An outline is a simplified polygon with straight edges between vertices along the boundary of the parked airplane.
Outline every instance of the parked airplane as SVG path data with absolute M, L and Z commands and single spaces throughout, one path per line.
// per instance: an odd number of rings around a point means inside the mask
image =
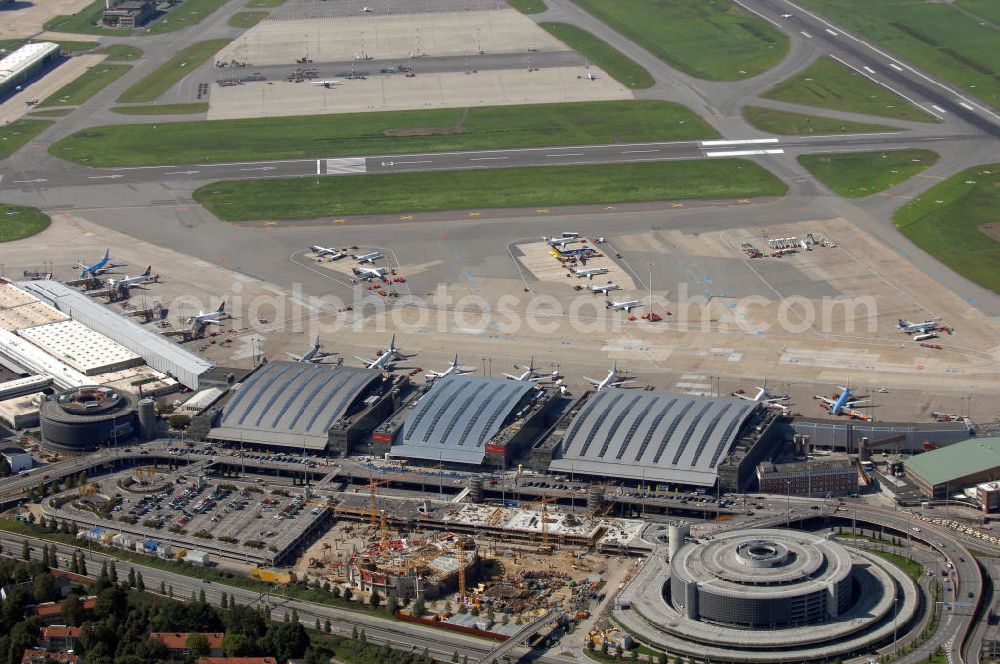
M 310 250 L 319 257 L 328 257 L 332 260 L 336 260 L 345 257 L 347 254 L 335 248 L 319 246 L 320 245 L 310 245 Z
M 292 353 L 285 353 L 290 357 L 297 362 L 308 363 L 321 363 L 326 358 L 336 353 L 321 351 L 322 345 L 317 334 L 315 342 L 303 355 L 296 355 Z
M 566 249 L 562 247 L 553 246 L 551 254 L 555 256 L 577 257 L 584 259 L 595 255 L 598 253 L 596 249 L 586 246 L 574 249 Z
M 788 409 L 787 405 L 780 403 L 789 399 L 789 395 L 779 396 L 772 396 L 766 386 L 766 378 L 762 386 L 758 386 L 756 394 L 751 397 L 744 394 L 733 393 L 733 396 L 755 403 L 762 403 L 766 408 L 779 410 L 783 413 L 787 413 Z
M 550 237 L 542 236 L 542 239 L 545 241 L 551 246 L 561 249 L 570 244 L 575 243 L 582 242 L 583 240 L 575 236 L 564 236 L 558 237 Z
M 383 279 L 388 273 L 388 268 L 384 267 L 375 267 L 371 268 L 361 267 L 353 267 L 352 270 L 355 276 L 367 281 L 378 279 Z
M 321 85 L 326 88 L 329 89 L 336 85 L 342 84 L 342 81 L 338 80 L 323 80 L 321 81 L 316 81 L 312 83 L 315 85 Z
M 592 293 L 597 294 L 607 295 L 611 291 L 620 290 L 621 288 L 619 285 L 612 283 L 601 285 L 596 285 L 588 286 L 588 290 Z
M 200 311 L 197 315 L 190 318 L 188 322 L 190 323 L 192 332 L 196 335 L 200 334 L 208 325 L 212 324 L 216 325 L 221 324 L 221 320 L 226 316 L 225 311 L 225 302 L 223 300 L 218 309 L 207 313 Z
M 836 399 L 832 399 L 821 395 L 815 395 L 814 398 L 820 400 L 827 407 L 830 414 L 835 416 L 843 414 L 855 419 L 868 420 L 870 416 L 855 409 L 854 407 L 859 404 L 867 401 L 867 399 L 859 399 L 851 400 L 852 395 L 849 386 L 837 386 L 842 391 Z
M 366 6 L 365 6 L 360 9 L 361 14 L 362 13 L 370 13 L 374 10 Z
M 97 261 L 90 264 L 86 264 L 81 261 L 77 262 L 74 267 L 78 267 L 82 269 L 80 274 L 80 278 L 84 278 L 88 275 L 95 277 L 104 272 L 110 269 L 110 249 L 108 248 L 102 258 Z
M 571 275 L 579 278 L 586 277 L 592 280 L 594 276 L 608 273 L 608 268 L 604 267 L 597 267 L 599 268 L 575 269 L 571 269 Z
M 549 376 L 539 375 L 534 368 L 533 363 L 533 356 L 527 367 L 523 367 L 524 370 L 522 374 L 514 375 L 505 373 L 503 374 L 507 379 L 520 381 L 533 382 L 537 382 L 549 379 L 555 381 L 559 381 L 559 374 L 558 369 L 554 369 Z M 521 369 L 522 367 L 514 366 L 515 369 Z
M 912 323 L 903 319 L 898 319 L 898 329 L 899 329 L 907 334 L 918 333 L 925 333 L 939 329 L 939 320 L 929 320 L 919 323 Z
M 462 375 L 467 373 L 471 373 L 477 370 L 473 367 L 463 366 L 458 363 L 458 355 L 456 354 L 453 362 L 442 372 L 431 371 L 424 376 L 429 380 L 434 380 L 451 375 Z
M 930 333 L 925 333 L 914 335 L 912 338 L 913 341 L 918 342 L 925 341 L 933 339 L 938 338 L 938 334 L 935 332 L 928 332 Z
M 586 75 L 586 79 L 592 81 L 598 80 L 597 79 L 597 78 L 592 72 L 588 71 Z
M 606 308 L 614 310 L 623 310 L 629 313 L 633 307 L 634 308 L 644 306 L 639 300 L 632 300 L 620 302 L 614 302 L 610 300 L 606 300 Z
M 352 255 L 352 259 L 353 258 L 360 263 L 374 263 L 374 261 L 382 257 L 382 253 L 379 251 L 374 251 L 368 254 L 356 255 Z
M 397 360 L 403 358 L 395 344 L 395 335 L 393 335 L 388 349 L 384 350 L 377 358 L 372 359 L 356 356 L 356 358 L 364 363 L 366 368 L 371 369 L 390 369 Z
M 123 288 L 127 289 L 132 287 L 141 285 L 150 282 L 158 280 L 158 276 L 151 275 L 151 266 L 148 266 L 146 270 L 141 274 L 134 277 L 129 277 L 127 274 L 125 278 L 118 280 L 111 279 L 109 282 L 112 287 Z
M 598 380 L 584 376 L 584 380 L 594 385 L 597 391 L 607 388 L 615 388 L 628 383 L 635 382 L 635 379 L 619 379 L 619 374 L 615 365 L 609 371 L 606 377 L 602 380 Z

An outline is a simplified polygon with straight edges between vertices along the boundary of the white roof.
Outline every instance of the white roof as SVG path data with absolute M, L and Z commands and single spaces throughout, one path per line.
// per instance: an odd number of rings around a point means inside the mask
M 91 375 L 142 364 L 142 358 L 120 345 L 74 320 L 69 320 L 20 330 L 17 334 L 84 374 Z
M 23 328 L 56 322 L 69 319 L 68 315 L 43 302 L 36 297 L 19 289 L 10 283 L 0 283 L 0 328 L 13 332 Z
M 35 373 L 51 375 L 58 387 L 65 388 L 92 385 L 94 381 L 26 340 L 19 337 L 6 330 L 0 328 L 0 352 L 11 359 L 20 366 Z
M 19 74 L 52 53 L 60 50 L 59 44 L 51 42 L 40 42 L 23 46 L 0 60 L 0 83 Z

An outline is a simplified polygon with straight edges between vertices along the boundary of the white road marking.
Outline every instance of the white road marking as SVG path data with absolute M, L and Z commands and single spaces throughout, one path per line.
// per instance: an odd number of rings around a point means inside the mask
M 932 108 L 941 113 L 945 113 L 948 112 L 944 109 L 936 105 L 932 104 Z
M 433 160 L 420 160 L 416 161 L 403 161 L 393 162 L 396 164 L 412 164 L 429 163 L 433 163 Z
M 801 31 L 800 33 L 804 38 L 811 39 L 812 37 L 812 35 L 804 31 Z
M 364 173 L 367 171 L 365 157 L 349 157 L 347 158 L 325 159 L 325 170 L 326 174 L 339 174 Z
M 839 36 L 839 34 L 833 30 L 828 28 L 826 28 L 825 31 L 831 35 L 834 36 Z
M 762 139 L 749 139 L 727 140 L 715 140 L 701 141 L 700 143 L 701 147 L 728 146 L 733 145 L 765 144 L 763 143 L 779 143 L 779 138 L 764 138 Z
M 558 154 L 546 154 L 545 157 L 561 157 L 580 156 L 584 156 L 584 153 L 560 153 Z
M 116 175 L 94 176 L 89 176 L 88 179 L 117 179 L 125 176 L 120 174 L 114 174 Z
M 470 158 L 470 161 L 479 161 L 500 160 L 505 160 L 509 157 L 479 157 L 477 158 Z
M 918 108 L 939 119 L 943 119 L 942 117 L 929 110 L 914 99 L 908 96 L 902 92 L 883 82 L 873 77 L 835 55 L 829 55 L 839 63 L 855 71 L 869 79 L 870 81 L 887 89 L 909 102 Z
M 321 160 L 317 159 L 316 162 L 316 175 L 320 175 L 321 173 Z
M 866 66 L 861 67 L 866 71 L 871 74 L 875 74 L 875 70 L 870 67 Z
M 959 102 L 959 105 L 966 109 L 971 111 L 976 109 L 973 106 L 965 102 Z
M 15 183 L 42 183 L 48 181 L 45 179 L 34 179 L 36 180 L 16 181 L 12 181 Z
M 900 72 L 904 71 L 904 69 L 898 65 L 894 63 L 890 62 L 889 66 L 896 70 Z
M 767 155 L 784 154 L 784 149 L 765 149 L 763 150 L 722 151 L 717 151 L 705 152 L 705 157 L 729 157 L 744 156 Z
M 268 171 L 276 169 L 274 167 L 263 166 L 265 167 L 243 168 L 239 171 Z M 192 171 L 196 173 L 198 171 Z
M 650 149 L 648 150 L 623 150 L 622 153 L 623 154 L 650 153 L 655 153 L 661 151 L 657 149 Z
M 178 174 L 186 174 L 184 175 L 196 174 L 200 172 L 201 171 L 195 170 L 190 170 L 186 171 L 181 171 L 167 172 L 163 174 L 165 175 Z

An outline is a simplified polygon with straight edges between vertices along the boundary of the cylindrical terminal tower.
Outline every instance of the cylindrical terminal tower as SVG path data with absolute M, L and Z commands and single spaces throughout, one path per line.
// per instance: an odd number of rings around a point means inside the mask
M 686 539 L 689 535 L 690 531 L 690 525 L 686 523 L 675 523 L 669 525 L 668 532 L 668 548 L 669 560 L 673 560 L 676 555 L 684 545 Z
M 156 427 L 157 419 L 154 399 L 146 397 L 139 400 L 138 413 L 140 435 L 143 440 L 150 440 L 156 437 Z

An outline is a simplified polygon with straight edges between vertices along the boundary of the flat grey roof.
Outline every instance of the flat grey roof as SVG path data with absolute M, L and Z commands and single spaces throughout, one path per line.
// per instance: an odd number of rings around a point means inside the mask
M 561 472 L 575 472 L 630 479 L 707 486 L 715 484 L 718 465 L 725 459 L 742 426 L 755 407 L 751 402 L 733 398 L 717 398 L 615 388 L 609 388 L 592 394 L 576 415 L 559 446 L 560 452 L 549 468 Z
M 448 376 L 435 382 L 428 392 L 420 398 L 398 432 L 391 451 L 392 456 L 477 465 L 483 462 L 487 444 L 499 432 L 510 415 L 535 386 L 530 382 L 468 376 Z
M 239 385 L 224 408 L 219 425 L 209 433 L 212 438 L 260 444 L 268 444 L 321 449 L 326 448 L 329 430 L 337 420 L 345 416 L 370 384 L 381 379 L 380 371 L 344 366 L 279 361 L 269 363 L 254 373 Z

